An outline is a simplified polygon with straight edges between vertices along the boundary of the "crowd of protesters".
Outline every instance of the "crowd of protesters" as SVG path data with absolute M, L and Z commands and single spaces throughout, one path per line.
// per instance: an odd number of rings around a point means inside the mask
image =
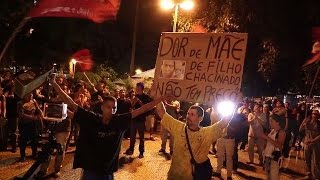
M 14 77 L 11 73 L 4 73 L 1 78 L 0 105 L 1 149 L 16 152 L 19 146 L 20 162 L 26 161 L 26 147 L 30 144 L 32 151 L 32 158 L 36 159 L 41 137 L 50 127 L 61 146 L 64 153 L 69 146 L 77 146 L 75 157 L 74 168 L 80 167 L 85 169 L 83 179 L 91 179 L 97 177 L 102 177 L 106 179 L 113 179 L 113 174 L 117 169 L 119 153 L 122 138 L 130 140 L 130 145 L 124 153 L 131 156 L 134 152 L 137 130 L 139 135 L 139 158 L 144 158 L 145 149 L 144 144 L 146 131 L 150 132 L 149 140 L 156 140 L 152 133 L 157 130 L 161 120 L 161 145 L 159 152 L 172 159 L 172 164 L 168 175 L 169 179 L 185 178 L 190 179 L 192 173 L 191 169 L 185 168 L 191 162 L 185 158 L 190 156 L 183 141 L 185 138 L 176 138 L 181 136 L 185 137 L 184 132 L 189 134 L 192 152 L 196 152 L 194 160 L 201 162 L 205 161 L 209 153 L 217 157 L 218 166 L 213 175 L 220 177 L 223 166 L 227 168 L 227 179 L 231 179 L 232 173 L 236 173 L 238 166 L 238 150 L 248 151 L 248 158 L 247 165 L 257 164 L 265 169 L 267 178 L 273 180 L 279 178 L 279 172 L 288 170 L 290 151 L 305 151 L 306 179 L 320 179 L 320 146 L 320 136 L 319 105 L 308 106 L 304 103 L 295 104 L 285 103 L 278 99 L 266 100 L 259 98 L 255 100 L 245 100 L 240 103 L 229 124 L 219 122 L 220 116 L 214 108 L 203 105 L 196 105 L 171 99 L 163 102 L 156 108 L 152 108 L 161 101 L 151 98 L 143 83 L 137 83 L 135 88 L 130 90 L 122 88 L 112 91 L 108 89 L 105 82 L 101 81 L 96 85 L 67 79 L 63 76 L 58 76 L 52 81 L 21 98 L 15 94 Z M 45 102 L 64 103 L 69 104 L 68 117 L 57 123 L 50 121 L 43 116 L 42 108 Z M 54 169 L 55 176 L 59 176 L 64 154 L 57 154 Z M 47 172 L 50 161 L 41 166 L 39 176 L 44 176 Z M 97 161 L 104 147 L 108 155 L 102 155 L 98 164 Z M 255 146 L 257 146 L 258 160 L 254 160 Z M 109 124 L 109 120 L 121 122 Z M 165 149 L 169 138 L 169 150 Z M 97 123 L 101 118 L 107 122 Z M 189 130 L 183 130 L 186 123 Z M 103 125 L 108 123 L 108 127 L 103 129 Z M 87 156 L 88 152 L 93 156 Z M 111 143 L 114 147 L 110 149 Z M 101 144 L 106 143 L 105 147 Z M 99 145 L 99 148 L 93 148 Z M 95 132 L 99 132 L 97 136 Z

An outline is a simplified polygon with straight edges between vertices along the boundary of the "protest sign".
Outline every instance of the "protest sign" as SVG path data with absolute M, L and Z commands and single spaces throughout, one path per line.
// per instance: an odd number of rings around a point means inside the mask
M 241 87 L 242 78 L 247 40 L 247 34 L 243 33 L 163 33 L 160 40 L 156 64 L 155 76 L 152 93 L 156 97 L 171 93 L 176 99 L 180 100 L 210 104 L 224 100 L 236 100 Z

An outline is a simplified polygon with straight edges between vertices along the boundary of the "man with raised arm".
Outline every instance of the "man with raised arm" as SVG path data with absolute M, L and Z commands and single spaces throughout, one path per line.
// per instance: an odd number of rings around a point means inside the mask
M 56 82 L 53 76 L 51 83 L 54 89 L 62 99 L 74 113 L 74 117 L 80 126 L 79 140 L 77 143 L 74 161 L 73 168 L 81 168 L 84 170 L 82 180 L 95 180 L 97 179 L 110 180 L 114 179 L 113 173 L 117 171 L 118 165 L 119 152 L 121 148 L 121 144 L 126 127 L 125 125 L 133 118 L 148 111 L 153 108 L 165 98 L 159 98 L 129 113 L 123 114 L 115 114 L 117 105 L 116 99 L 109 96 L 105 97 L 101 106 L 102 115 L 96 114 L 90 111 L 84 109 L 73 101 L 60 87 Z
M 217 139 L 223 135 L 222 130 L 227 124 L 230 120 L 222 120 L 210 126 L 204 127 L 200 127 L 199 124 L 202 120 L 204 115 L 204 110 L 200 106 L 194 105 L 190 107 L 187 113 L 186 120 L 186 124 L 182 122 L 175 119 L 167 113 L 163 103 L 157 105 L 156 109 L 159 116 L 162 119 L 161 124 L 173 135 L 174 139 L 173 155 L 170 169 L 168 173 L 168 179 L 171 180 L 179 179 L 188 180 L 193 180 L 192 171 L 191 156 L 188 148 L 186 136 L 185 131 L 185 127 L 187 127 L 187 131 L 191 148 L 194 158 L 197 163 L 201 163 L 206 162 L 209 151 L 211 144 L 217 140 Z

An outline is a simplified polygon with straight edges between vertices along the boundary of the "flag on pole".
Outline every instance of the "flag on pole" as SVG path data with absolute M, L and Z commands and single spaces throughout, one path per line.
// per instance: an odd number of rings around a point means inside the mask
M 89 19 L 97 23 L 101 23 L 108 20 L 115 20 L 120 6 L 120 0 L 40 0 L 37 4 L 29 13 L 29 17 L 61 17 L 82 18 Z
M 82 49 L 73 54 L 71 58 L 75 60 L 75 62 L 77 70 L 78 71 L 82 72 L 89 71 L 92 69 L 93 65 L 92 57 L 90 51 L 87 49 Z
M 312 57 L 303 64 L 303 68 L 307 67 L 307 66 L 316 62 L 320 61 L 320 27 L 316 27 L 312 28 L 312 34 L 313 44 L 314 42 L 312 49 L 311 54 L 312 52 Z

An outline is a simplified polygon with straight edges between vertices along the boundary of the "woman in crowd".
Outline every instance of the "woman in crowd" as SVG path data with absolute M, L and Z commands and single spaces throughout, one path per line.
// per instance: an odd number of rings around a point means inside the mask
M 267 142 L 267 144 L 264 150 L 264 165 L 267 178 L 267 180 L 278 180 L 279 178 L 279 168 L 280 170 L 279 162 L 281 159 L 281 153 L 283 146 L 285 140 L 286 134 L 284 130 L 284 122 L 285 122 L 282 117 L 276 114 L 272 114 L 270 117 L 270 125 L 272 130 L 271 131 L 267 136 L 263 133 L 260 134 L 261 138 L 265 139 Z
M 304 133 L 305 135 L 304 141 L 305 147 L 305 158 L 307 175 L 304 179 L 320 179 L 320 153 L 319 155 L 320 149 L 320 130 L 319 111 L 317 110 L 313 110 L 311 116 L 311 118 L 309 117 L 304 120 L 301 125 L 299 129 L 299 131 Z M 312 176 L 311 170 L 314 169 L 314 172 Z M 311 167 L 313 166 L 314 168 Z

